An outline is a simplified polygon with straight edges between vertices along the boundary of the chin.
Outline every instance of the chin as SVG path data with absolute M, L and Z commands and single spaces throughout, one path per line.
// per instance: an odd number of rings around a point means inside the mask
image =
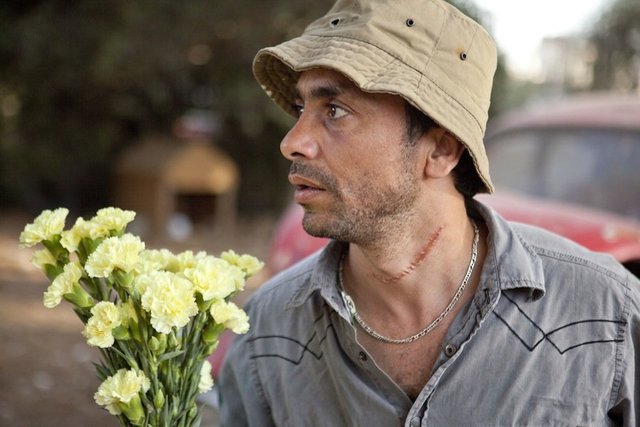
M 352 242 L 356 242 L 352 227 L 345 221 L 341 221 L 334 219 L 321 218 L 318 214 L 305 214 L 302 223 L 303 228 L 310 236 L 321 238 L 326 238 L 339 241 Z
M 319 214 L 313 213 L 305 212 L 302 222 L 303 229 L 310 235 L 314 237 L 336 239 L 335 224 L 332 224 L 332 222 L 322 218 Z
M 305 215 L 305 219 L 303 219 L 302 225 L 305 232 L 314 237 L 325 238 L 332 238 L 330 234 L 326 228 L 319 224 L 315 221 L 309 220 L 308 221 Z

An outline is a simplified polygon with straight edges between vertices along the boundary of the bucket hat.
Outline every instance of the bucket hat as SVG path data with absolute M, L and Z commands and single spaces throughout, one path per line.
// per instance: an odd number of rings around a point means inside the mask
M 253 63 L 253 71 L 257 81 L 274 102 L 291 115 L 296 115 L 294 89 L 301 71 L 315 68 L 325 68 L 334 70 L 348 77 L 359 88 L 364 91 L 399 95 L 451 133 L 467 147 L 486 192 L 493 191 L 483 139 L 487 121 L 491 90 L 497 59 L 496 43 L 480 25 L 443 0 L 338 0 L 327 14 L 309 25 L 300 36 L 275 46 L 262 49 L 257 53 Z

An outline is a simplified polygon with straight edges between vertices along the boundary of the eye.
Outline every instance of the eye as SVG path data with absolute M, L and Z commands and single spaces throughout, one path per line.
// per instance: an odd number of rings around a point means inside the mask
M 331 118 L 338 119 L 343 117 L 347 115 L 348 113 L 345 109 L 341 107 L 334 104 L 330 104 L 329 107 L 329 115 Z
M 304 110 L 304 105 L 296 103 L 297 104 L 293 104 L 293 108 L 296 113 L 296 116 L 299 117 L 301 116 Z

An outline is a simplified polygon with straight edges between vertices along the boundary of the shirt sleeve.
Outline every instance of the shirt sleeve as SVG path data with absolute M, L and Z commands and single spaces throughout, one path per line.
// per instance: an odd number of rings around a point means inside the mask
M 609 411 L 608 416 L 615 424 L 627 427 L 640 426 L 640 281 L 634 277 L 630 275 L 629 288 L 629 313 L 624 342 L 622 347 L 623 351 L 618 354 L 617 361 L 621 373 L 619 390 L 613 406 Z
M 223 363 L 218 380 L 218 384 L 220 395 L 220 419 L 222 427 L 260 426 L 274 426 L 269 405 L 264 395 L 263 388 L 259 379 L 255 362 L 252 358 L 250 333 L 246 335 L 236 336 L 233 341 Z

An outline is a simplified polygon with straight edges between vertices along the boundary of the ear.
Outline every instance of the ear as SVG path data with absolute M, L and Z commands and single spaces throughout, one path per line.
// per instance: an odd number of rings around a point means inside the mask
M 465 147 L 451 134 L 443 128 L 432 128 L 426 133 L 430 143 L 429 146 L 430 148 L 425 166 L 425 172 L 426 176 L 434 178 L 442 178 L 450 174 L 458 163 Z

